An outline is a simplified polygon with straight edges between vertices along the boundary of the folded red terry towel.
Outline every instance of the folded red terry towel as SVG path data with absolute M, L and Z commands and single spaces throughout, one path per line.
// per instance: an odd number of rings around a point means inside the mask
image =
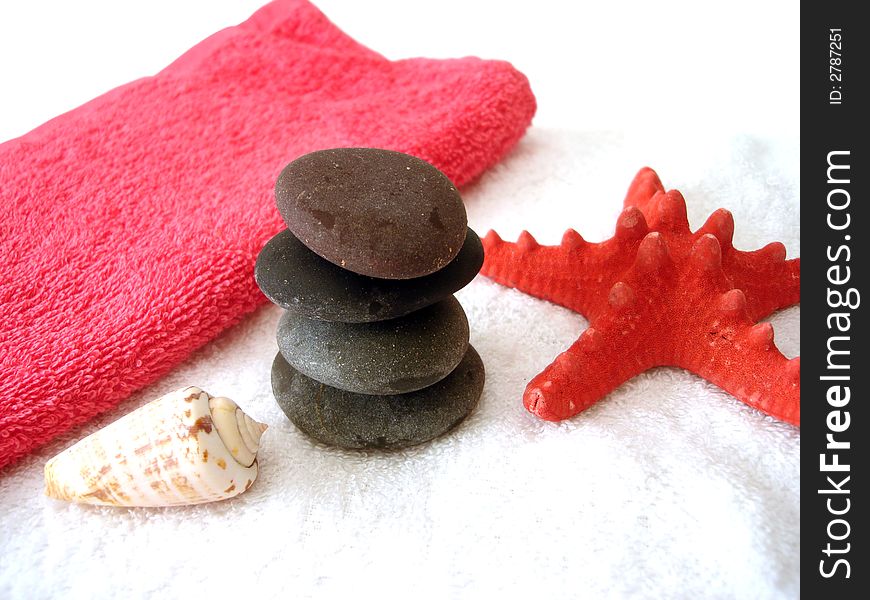
M 430 161 L 461 186 L 500 159 L 523 134 L 536 108 L 527 79 L 508 63 L 470 58 L 451 60 L 410 59 L 392 62 L 351 40 L 305 0 L 280 0 L 263 7 L 247 21 L 207 38 L 157 75 L 130 82 L 0 147 L 0 468 L 61 433 L 111 408 L 136 389 L 152 382 L 264 301 L 251 275 L 258 249 L 283 226 L 273 202 L 273 185 L 283 166 L 303 153 L 327 147 L 370 146 L 404 151 Z

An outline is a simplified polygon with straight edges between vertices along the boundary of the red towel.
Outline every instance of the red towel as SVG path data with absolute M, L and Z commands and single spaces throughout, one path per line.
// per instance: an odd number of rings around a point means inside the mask
M 391 62 L 351 40 L 305 0 L 280 0 L 263 7 L 246 22 L 208 37 L 156 76 L 130 82 L 0 147 L 0 468 L 57 435 L 109 409 L 136 389 L 152 382 L 264 301 L 251 275 L 257 251 L 283 226 L 273 201 L 273 185 L 283 166 L 303 153 L 327 147 L 367 146 L 401 150 L 434 163 L 460 186 L 500 159 L 522 135 L 534 114 L 535 102 L 526 78 L 507 63 L 469 58 L 453 60 L 414 59 Z

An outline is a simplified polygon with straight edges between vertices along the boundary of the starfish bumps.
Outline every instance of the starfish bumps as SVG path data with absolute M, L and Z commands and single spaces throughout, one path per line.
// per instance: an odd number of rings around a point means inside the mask
M 678 190 L 665 191 L 656 173 L 647 167 L 639 172 L 630 187 L 613 237 L 601 243 L 586 242 L 575 230 L 567 230 L 560 246 L 541 246 L 524 230 L 516 243 L 503 242 L 493 230 L 484 239 L 485 257 L 482 273 L 499 283 L 580 312 L 590 324 L 577 341 L 528 384 L 523 398 L 527 409 L 543 419 L 557 421 L 576 415 L 634 376 L 657 366 L 677 366 L 699 375 L 753 407 L 788 423 L 800 425 L 800 358 L 786 359 L 774 345 L 772 325 L 757 322 L 775 311 L 800 302 L 800 259 L 785 260 L 785 247 L 777 241 L 753 252 L 738 251 L 732 244 L 734 222 L 727 209 L 716 210 L 699 230 L 690 232 L 684 200 Z

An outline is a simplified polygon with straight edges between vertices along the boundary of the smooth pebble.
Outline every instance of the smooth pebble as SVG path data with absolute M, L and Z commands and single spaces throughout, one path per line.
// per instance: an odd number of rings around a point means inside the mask
M 454 428 L 474 409 L 481 395 L 485 378 L 484 366 L 477 352 L 470 345 L 464 358 L 450 375 L 436 384 L 418 391 L 399 395 L 377 396 L 357 394 L 337 389 L 308 378 L 291 367 L 279 352 L 272 365 L 272 382 L 273 392 L 280 407 L 291 421 L 306 434 L 325 444 L 351 449 L 397 449 L 426 442 Z
M 469 327 L 462 305 L 452 296 L 446 300 L 399 318 L 371 323 L 345 323 L 314 320 L 292 311 L 285 312 L 278 324 L 277 339 L 279 350 L 291 366 L 311 378 L 337 388 L 363 394 L 400 394 L 420 389 L 433 384 L 447 376 L 461 360 L 466 351 L 469 338 Z
M 463 202 L 453 183 L 433 165 L 413 156 L 393 151 L 370 148 L 339 148 L 313 152 L 299 157 L 284 168 L 276 183 L 276 198 L 278 209 L 289 230 L 316 254 L 341 267 L 363 275 L 391 279 L 408 279 L 427 275 L 447 266 L 458 254 L 466 237 L 467 217 Z

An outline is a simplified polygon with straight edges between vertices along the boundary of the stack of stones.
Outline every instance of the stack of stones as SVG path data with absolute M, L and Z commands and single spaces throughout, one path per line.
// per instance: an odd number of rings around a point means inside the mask
M 279 351 L 272 366 L 272 389 L 279 405 L 291 421 L 304 432 L 323 443 L 348 448 L 399 448 L 425 442 L 453 428 L 471 412 L 481 395 L 485 371 L 478 353 L 469 344 L 469 328 L 465 312 L 452 294 L 472 281 L 483 263 L 481 239 L 467 226 L 466 212 L 460 196 L 448 178 L 429 163 L 399 152 L 365 148 L 342 148 L 309 153 L 286 166 L 275 185 L 278 209 L 288 228 L 267 242 L 256 261 L 255 278 L 268 299 L 285 309 L 277 330 Z

